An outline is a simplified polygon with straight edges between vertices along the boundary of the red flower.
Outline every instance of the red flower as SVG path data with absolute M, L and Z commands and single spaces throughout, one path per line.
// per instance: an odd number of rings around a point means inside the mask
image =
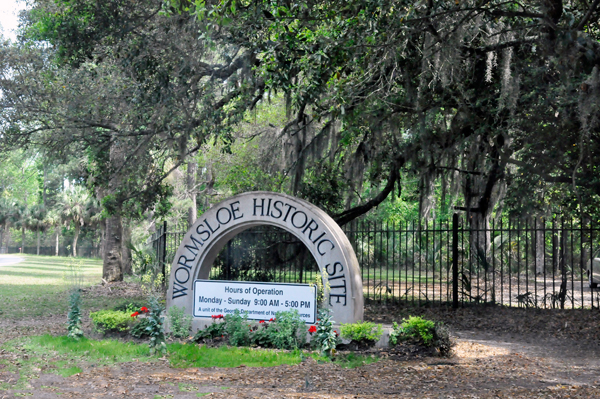
M 137 312 L 132 313 L 131 316 L 132 317 L 137 317 L 140 313 L 136 311 Z
M 217 317 L 217 318 L 222 319 L 225 317 L 221 314 L 220 313 Z
M 144 313 L 149 313 L 149 309 L 146 307 L 141 307 L 140 311 Z
M 268 321 L 271 322 L 275 322 L 275 318 L 272 318 Z
M 316 326 L 312 325 L 308 330 L 309 333 L 311 334 L 316 332 L 317 330 Z
M 336 336 L 340 336 L 339 335 L 335 329 L 334 332 L 336 335 Z
M 265 320 L 260 320 L 259 323 L 265 323 Z

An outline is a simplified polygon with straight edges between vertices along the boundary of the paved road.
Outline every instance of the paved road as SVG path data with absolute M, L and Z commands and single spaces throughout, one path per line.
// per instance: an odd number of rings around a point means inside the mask
M 20 263 L 25 259 L 23 258 L 18 256 L 10 255 L 0 255 L 0 267 L 2 266 L 6 266 Z

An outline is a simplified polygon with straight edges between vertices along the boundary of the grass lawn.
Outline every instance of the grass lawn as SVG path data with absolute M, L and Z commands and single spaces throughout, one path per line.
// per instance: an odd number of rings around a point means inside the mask
M 0 348 L 4 351 L 22 356 L 18 366 L 0 358 L 0 364 L 5 371 L 19 373 L 20 379 L 12 384 L 0 383 L 0 389 L 23 389 L 32 378 L 36 378 L 39 370 L 44 369 L 48 372 L 65 377 L 82 372 L 82 367 L 92 364 L 96 367 L 113 365 L 126 362 L 152 362 L 158 360 L 158 356 L 151 355 L 147 344 L 132 343 L 109 339 L 97 340 L 83 338 L 77 341 L 65 336 L 44 335 L 19 338 L 5 343 Z M 196 367 L 203 368 L 214 367 L 233 368 L 243 365 L 247 367 L 272 367 L 285 364 L 292 365 L 298 364 L 309 356 L 320 362 L 329 362 L 330 360 L 313 352 L 272 350 L 222 346 L 218 348 L 212 348 L 190 344 L 173 343 L 167 345 L 169 364 L 175 368 L 185 368 Z M 351 354 L 344 357 L 338 357 L 335 363 L 345 368 L 353 368 L 376 362 L 378 358 Z
M 10 389 L 27 389 L 33 379 L 37 379 L 41 371 L 67 377 L 97 366 L 110 366 L 126 362 L 158 362 L 158 356 L 150 354 L 148 343 L 125 342 L 121 340 L 103 339 L 97 340 L 84 338 L 78 341 L 62 336 L 45 335 L 23 336 L 5 342 L 0 347 L 5 356 L 0 356 L 0 371 L 19 374 L 18 380 L 8 383 L 0 380 L 0 391 Z M 81 286 L 94 285 L 101 281 L 102 260 L 94 259 L 23 255 L 24 260 L 19 264 L 0 266 L 0 317 L 4 320 L 23 320 L 34 321 L 40 317 L 55 316 L 66 323 L 69 290 L 75 286 L 74 271 Z M 196 345 L 174 343 L 167 345 L 168 352 L 167 357 L 172 368 L 203 367 L 218 367 L 229 368 L 243 365 L 249 367 L 271 367 L 285 364 L 292 365 L 298 364 L 307 357 L 315 358 L 319 362 L 331 361 L 313 352 L 289 351 L 230 347 L 210 348 Z M 82 297 L 83 312 L 108 308 L 135 300 L 131 297 L 92 295 L 86 299 L 86 291 Z M 351 355 L 337 358 L 336 363 L 345 368 L 357 367 L 379 360 L 371 357 Z
M 80 271 L 82 286 L 94 285 L 101 281 L 102 269 L 102 259 L 92 259 L 46 256 L 19 255 L 25 260 L 15 265 L 0 266 L 0 317 L 11 319 L 16 319 L 63 314 L 67 312 L 67 292 L 73 283 L 72 270 L 76 269 Z

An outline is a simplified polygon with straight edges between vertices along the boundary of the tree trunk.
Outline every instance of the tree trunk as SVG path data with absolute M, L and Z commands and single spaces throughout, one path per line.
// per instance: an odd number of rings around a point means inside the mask
M 6 226 L 6 244 L 7 252 L 8 254 L 8 249 L 10 241 L 10 227 L 8 223 Z
M 105 251 L 106 233 L 106 220 L 101 220 L 100 223 L 100 244 L 99 246 L 100 258 L 103 259 L 105 258 L 105 254 L 104 249 Z
M 187 189 L 189 193 L 191 201 L 191 205 L 188 209 L 188 230 L 193 224 L 197 218 L 197 211 L 196 196 L 197 196 L 195 187 L 196 183 L 196 177 L 197 163 L 193 158 L 188 164 L 187 171 Z
M 56 229 L 56 243 L 55 256 L 59 256 L 59 235 L 60 229 L 59 231 L 59 226 L 56 226 L 55 231 Z
M 21 245 L 21 253 L 25 254 L 25 226 L 22 226 L 22 230 Z
M 487 256 L 489 254 L 491 246 L 491 240 L 489 224 L 489 216 L 478 213 L 471 213 L 468 220 L 470 231 L 470 243 L 471 253 L 473 258 L 479 266 L 484 268 L 485 272 L 489 272 L 489 264 Z
M 75 229 L 75 231 L 73 241 L 73 253 L 72 251 L 73 257 L 76 257 L 77 255 L 77 249 L 76 251 L 78 238 L 80 231 L 80 226 L 76 224 Z
M 37 231 L 37 248 L 36 253 L 39 257 L 40 253 L 40 229 L 38 226 Z
M 132 275 L 133 273 L 132 269 L 131 248 L 131 228 L 129 222 L 125 219 L 122 224 L 122 267 L 124 275 Z
M 122 227 L 121 204 L 116 207 L 114 214 L 109 216 L 106 220 L 106 226 L 104 252 L 103 273 L 103 277 L 107 282 L 122 281 L 123 277 L 122 247 L 123 243 L 122 236 L 123 231 Z M 123 144 L 113 138 L 110 149 L 110 164 L 112 170 L 117 170 L 124 164 L 124 151 Z M 110 178 L 108 186 L 108 191 L 107 195 L 115 195 L 118 191 L 122 179 L 116 171 Z
M 123 280 L 122 257 L 122 223 L 120 215 L 112 215 L 106 219 L 106 233 L 104 251 L 103 278 L 108 282 L 121 281 Z

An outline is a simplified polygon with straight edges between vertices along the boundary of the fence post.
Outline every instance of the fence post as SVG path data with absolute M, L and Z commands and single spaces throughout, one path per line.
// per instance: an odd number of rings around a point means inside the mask
M 458 281 L 458 232 L 459 218 L 457 213 L 454 212 L 452 222 L 452 277 L 452 288 L 453 308 L 458 308 L 459 304 Z
M 160 249 L 162 250 L 161 257 L 163 281 L 163 286 L 167 288 L 166 275 L 166 252 L 167 230 L 167 223 L 166 219 L 163 223 L 162 236 L 160 241 L 159 241 L 162 248 Z

